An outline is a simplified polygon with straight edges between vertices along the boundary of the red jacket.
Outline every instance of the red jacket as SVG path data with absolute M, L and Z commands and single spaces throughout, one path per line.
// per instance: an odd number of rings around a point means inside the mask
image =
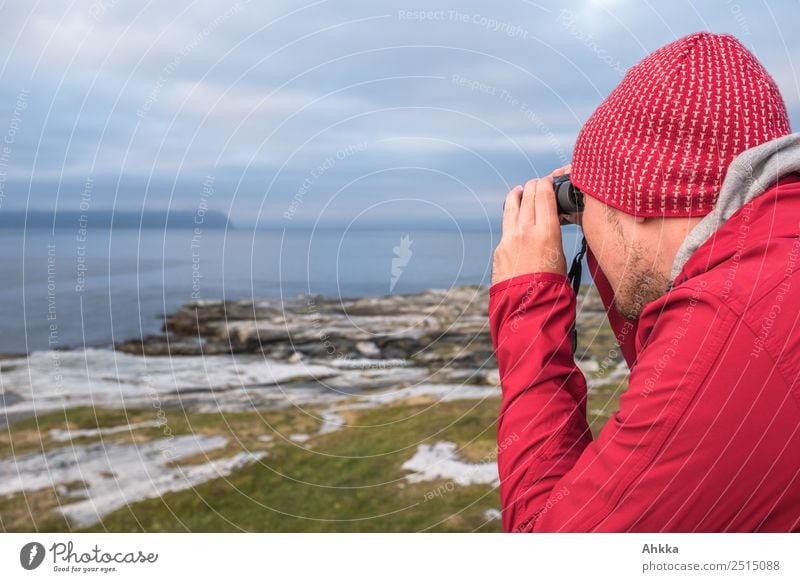
M 612 290 L 589 250 L 588 263 L 631 373 L 619 407 L 594 441 L 586 421 L 586 380 L 572 358 L 569 330 L 575 316 L 576 298 L 565 276 L 535 272 L 495 284 L 490 288 L 489 311 L 491 332 L 500 371 L 503 396 L 498 422 L 498 462 L 504 531 L 709 531 L 800 531 L 800 380 L 800 176 L 792 174 L 741 208 L 689 257 L 669 292 L 646 306 L 637 322 L 624 320 L 612 305 Z

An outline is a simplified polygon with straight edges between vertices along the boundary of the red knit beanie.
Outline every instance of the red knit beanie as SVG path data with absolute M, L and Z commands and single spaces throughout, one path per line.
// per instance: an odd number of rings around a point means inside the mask
M 745 150 L 789 133 L 790 127 L 784 102 L 774 81 L 753 55 L 735 37 L 702 32 L 690 35 L 657 50 L 627 72 L 622 82 L 605 100 L 584 125 L 577 139 L 572 162 L 571 180 L 581 190 L 611 206 L 630 214 L 645 216 L 702 216 L 708 214 L 716 202 L 727 167 L 735 156 Z

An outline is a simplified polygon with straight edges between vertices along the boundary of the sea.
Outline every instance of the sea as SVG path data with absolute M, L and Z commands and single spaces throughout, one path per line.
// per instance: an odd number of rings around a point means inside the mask
M 85 230 L 60 228 L 0 229 L 0 354 L 25 354 L 38 351 L 83 347 L 107 347 L 119 342 L 159 333 L 164 317 L 189 301 L 284 298 L 310 293 L 340 298 L 413 293 L 426 289 L 471 284 L 490 285 L 492 253 L 500 238 L 500 232 L 489 228 L 457 229 L 420 228 L 415 230 L 382 227 L 356 229 L 323 228 L 207 230 L 200 232 L 189 229 L 127 229 Z M 578 248 L 579 231 L 572 225 L 562 228 L 568 263 Z

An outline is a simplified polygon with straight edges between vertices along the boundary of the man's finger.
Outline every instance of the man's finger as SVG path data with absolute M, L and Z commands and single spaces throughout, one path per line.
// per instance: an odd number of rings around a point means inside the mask
M 516 225 L 518 218 L 520 202 L 520 197 L 523 189 L 522 186 L 515 186 L 507 195 L 504 202 L 502 227 L 504 232 L 511 230 Z
M 552 177 L 548 177 L 536 181 L 536 191 L 534 196 L 536 224 L 540 224 L 546 227 L 552 224 L 553 221 L 558 222 L 557 206 L 553 188 L 553 181 Z
M 533 179 L 526 182 L 522 195 L 522 199 L 520 205 L 518 224 L 532 226 L 536 221 L 534 199 L 536 191 L 538 179 Z
M 563 166 L 555 170 L 551 173 L 551 176 L 556 177 L 566 174 L 571 173 L 571 164 L 570 164 Z

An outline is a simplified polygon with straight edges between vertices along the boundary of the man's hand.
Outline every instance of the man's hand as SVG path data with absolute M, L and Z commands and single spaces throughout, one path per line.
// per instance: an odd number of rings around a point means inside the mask
M 510 191 L 505 199 L 502 227 L 502 237 L 494 252 L 492 284 L 520 275 L 536 272 L 548 272 L 567 275 L 566 259 L 563 252 L 560 224 L 553 187 L 553 178 L 569 171 L 570 165 L 557 169 L 547 177 L 528 181 L 524 187 L 518 186 Z

